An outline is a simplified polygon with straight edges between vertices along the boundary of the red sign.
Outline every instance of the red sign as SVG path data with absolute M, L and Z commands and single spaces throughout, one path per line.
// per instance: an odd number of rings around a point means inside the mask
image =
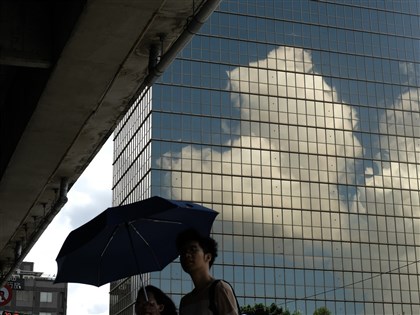
M 12 289 L 10 286 L 6 284 L 5 286 L 0 288 L 0 306 L 2 306 L 6 305 L 11 301 L 12 297 Z

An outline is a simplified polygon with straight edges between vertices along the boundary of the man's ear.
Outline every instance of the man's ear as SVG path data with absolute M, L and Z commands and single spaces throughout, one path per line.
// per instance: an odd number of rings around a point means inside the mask
M 206 253 L 205 256 L 205 260 L 209 262 L 211 261 L 212 255 L 211 253 Z
M 162 313 L 165 307 L 165 305 L 163 304 L 158 304 L 157 307 L 158 305 L 158 310 L 161 314 Z

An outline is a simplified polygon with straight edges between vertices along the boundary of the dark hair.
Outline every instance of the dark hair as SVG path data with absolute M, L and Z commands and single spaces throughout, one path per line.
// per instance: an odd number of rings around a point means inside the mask
M 176 241 L 176 246 L 179 253 L 183 246 L 188 242 L 192 241 L 196 241 L 200 246 L 203 249 L 204 253 L 210 253 L 212 257 L 209 263 L 209 267 L 212 266 L 217 256 L 217 248 L 218 244 L 214 239 L 208 236 L 204 236 L 200 234 L 197 230 L 190 228 L 178 234 Z
M 165 306 L 161 314 L 164 315 L 177 315 L 177 310 L 175 305 L 171 298 L 161 290 L 160 289 L 156 287 L 151 285 L 148 285 L 144 288 L 140 288 L 137 295 L 136 304 L 139 302 L 139 299 L 142 295 L 144 298 L 144 289 L 148 293 L 152 293 L 154 297 L 156 300 L 157 304 L 161 304 Z

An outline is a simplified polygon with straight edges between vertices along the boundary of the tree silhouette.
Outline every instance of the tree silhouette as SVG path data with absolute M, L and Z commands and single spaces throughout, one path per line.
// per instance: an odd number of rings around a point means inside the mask
M 331 315 L 331 311 L 330 310 L 329 311 L 327 307 L 323 306 L 324 307 L 320 307 L 314 311 L 313 315 Z
M 281 306 L 280 308 L 274 303 L 273 303 L 268 307 L 261 303 L 258 303 L 253 306 L 248 305 L 243 307 L 241 307 L 241 312 L 242 314 L 251 315 L 278 315 L 283 314 Z
M 303 315 L 298 309 L 293 312 L 287 309 L 283 310 L 282 307 L 278 307 L 274 302 L 268 307 L 261 303 L 258 303 L 253 306 L 248 305 L 241 308 L 241 314 L 250 315 Z M 318 308 L 314 311 L 313 315 L 332 315 L 331 311 L 324 306 Z

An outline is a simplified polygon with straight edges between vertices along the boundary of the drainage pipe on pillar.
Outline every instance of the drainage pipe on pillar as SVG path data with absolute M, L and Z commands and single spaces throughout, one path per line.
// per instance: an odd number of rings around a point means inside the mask
M 193 16 L 191 21 L 186 28 L 175 42 L 161 58 L 155 67 L 151 68 L 149 74 L 146 78 L 140 90 L 140 94 L 145 87 L 149 87 L 163 74 L 166 69 L 172 62 L 176 57 L 181 50 L 187 45 L 192 38 L 200 29 L 214 11 L 218 6 L 222 0 L 207 0 L 205 4 L 201 7 L 197 14 Z

